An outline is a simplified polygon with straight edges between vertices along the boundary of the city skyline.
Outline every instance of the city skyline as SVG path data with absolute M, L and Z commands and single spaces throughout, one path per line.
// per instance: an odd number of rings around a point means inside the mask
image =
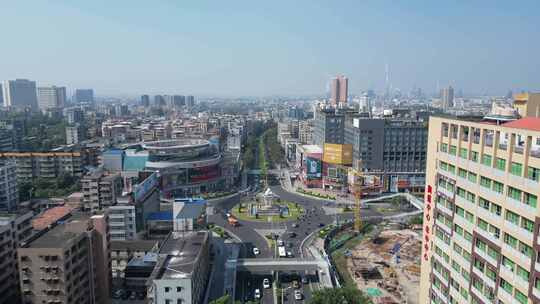
M 539 91 L 537 72 L 540 62 L 534 55 L 540 50 L 540 44 L 531 39 L 539 25 L 533 13 L 539 6 L 533 1 L 523 2 L 519 6 L 503 3 L 450 4 L 414 2 L 404 4 L 370 2 L 361 5 L 348 1 L 339 6 L 321 3 L 303 2 L 283 10 L 285 2 L 262 4 L 200 2 L 180 5 L 169 2 L 146 4 L 121 1 L 106 5 L 104 1 L 70 4 L 62 0 L 49 3 L 34 3 L 30 8 L 18 3 L 0 4 L 0 25 L 13 30 L 6 31 L 4 39 L 11 42 L 11 47 L 0 50 L 1 79 L 27 78 L 36 81 L 41 86 L 57 85 L 73 88 L 94 88 L 99 95 L 177 93 L 213 96 L 323 95 L 322 85 L 336 74 L 348 75 L 351 94 L 367 89 L 386 90 L 386 64 L 389 68 L 389 85 L 406 93 L 413 87 L 420 87 L 426 92 L 436 92 L 437 82 L 443 87 L 449 85 L 472 93 L 505 94 L 509 89 Z M 516 57 L 515 45 L 526 40 L 528 48 L 522 48 Z M 509 24 L 497 23 L 498 19 L 514 20 Z

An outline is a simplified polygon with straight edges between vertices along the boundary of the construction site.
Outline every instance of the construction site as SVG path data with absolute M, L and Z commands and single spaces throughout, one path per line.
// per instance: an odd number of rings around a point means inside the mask
M 406 304 L 418 304 L 418 297 L 420 272 L 421 232 L 410 229 L 402 229 L 401 224 L 387 223 L 377 227 L 371 237 L 365 238 L 352 249 L 345 252 L 346 263 L 351 276 L 358 288 L 371 297 L 374 304 L 389 304 L 393 303 Z

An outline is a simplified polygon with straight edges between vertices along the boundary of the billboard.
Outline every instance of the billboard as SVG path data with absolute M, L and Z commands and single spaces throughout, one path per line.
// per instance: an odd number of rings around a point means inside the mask
M 144 199 L 147 195 L 149 193 L 156 187 L 158 187 L 159 181 L 158 175 L 156 171 L 149 176 L 142 182 L 139 184 L 135 186 L 134 195 L 135 202 L 138 202 Z
M 306 176 L 309 178 L 321 178 L 322 166 L 321 162 L 319 159 L 307 157 L 305 161 Z
M 325 143 L 323 151 L 323 162 L 331 164 L 348 165 L 352 165 L 352 144 L 329 144 Z

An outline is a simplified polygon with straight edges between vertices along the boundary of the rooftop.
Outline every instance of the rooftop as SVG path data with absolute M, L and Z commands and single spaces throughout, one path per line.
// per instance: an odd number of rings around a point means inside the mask
M 41 230 L 46 228 L 60 219 L 66 216 L 72 212 L 73 208 L 68 206 L 57 206 L 59 207 L 54 207 L 45 211 L 41 214 L 36 216 L 32 221 L 32 225 L 35 230 Z
M 159 255 L 165 256 L 164 257 L 163 263 L 155 277 L 157 279 L 168 279 L 183 278 L 189 276 L 194 270 L 194 266 L 197 262 L 200 256 L 201 251 L 203 247 L 208 241 L 208 232 L 204 231 L 198 231 L 200 232 L 182 233 L 171 233 L 160 249 Z
M 150 251 L 157 246 L 159 242 L 155 240 L 131 240 L 129 241 L 111 241 L 111 250 L 118 250 L 139 251 Z
M 60 223 L 49 230 L 43 230 L 42 233 L 38 233 L 34 238 L 27 243 L 26 248 L 61 248 L 78 238 L 82 232 L 88 231 L 91 226 L 88 217 L 82 214 L 74 214 L 70 219 L 65 222 Z
M 536 131 L 540 131 L 540 118 L 534 117 L 527 117 L 509 122 L 503 124 L 504 127 L 507 127 L 521 129 Z

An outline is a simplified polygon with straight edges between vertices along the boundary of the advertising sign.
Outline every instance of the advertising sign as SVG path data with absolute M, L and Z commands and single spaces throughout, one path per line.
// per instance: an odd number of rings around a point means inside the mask
M 144 199 L 148 193 L 152 191 L 155 187 L 157 187 L 159 183 L 159 179 L 157 173 L 158 172 L 154 172 L 142 182 L 139 184 L 135 186 L 134 195 L 135 201 L 138 202 Z
M 352 165 L 352 145 L 348 144 L 326 144 L 325 142 L 323 153 L 323 162 L 331 164 L 348 165 Z
M 309 178 L 320 178 L 322 169 L 321 162 L 319 159 L 311 158 L 306 158 L 306 165 L 305 163 L 306 169 L 306 176 Z

